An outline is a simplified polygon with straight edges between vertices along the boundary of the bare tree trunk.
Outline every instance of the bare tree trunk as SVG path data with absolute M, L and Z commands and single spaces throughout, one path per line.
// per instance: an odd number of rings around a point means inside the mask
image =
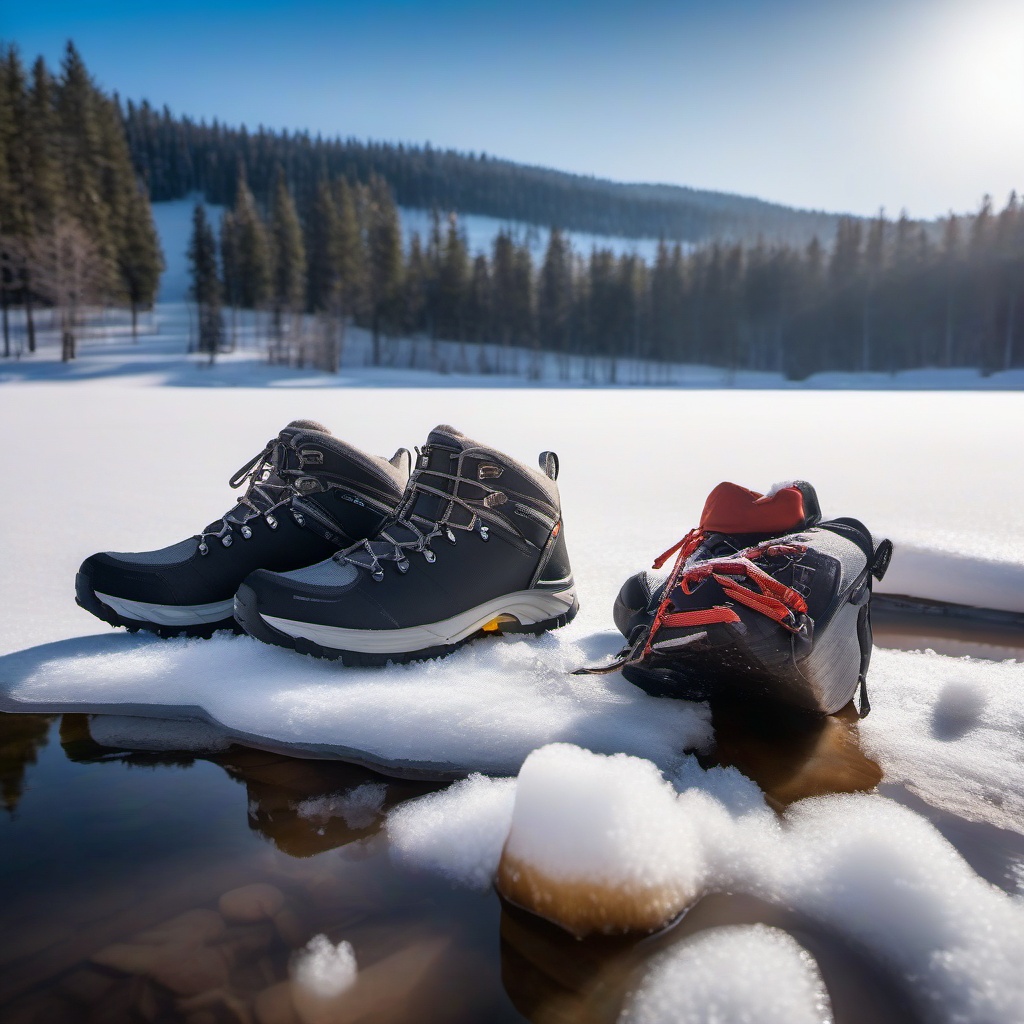
M 8 359 L 11 355 L 8 295 L 7 290 L 5 286 L 0 286 L 0 307 L 2 307 L 2 324 L 4 347 L 4 357 Z
M 1011 369 L 1013 364 L 1017 299 L 1017 292 L 1015 288 L 1008 299 L 1003 365 L 1005 370 Z
M 132 299 L 131 306 L 131 314 L 132 336 L 133 343 L 138 344 L 138 310 L 137 303 Z

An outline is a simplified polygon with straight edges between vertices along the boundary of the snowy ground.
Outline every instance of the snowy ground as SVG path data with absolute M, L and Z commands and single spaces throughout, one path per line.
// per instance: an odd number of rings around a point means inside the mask
M 723 478 L 759 488 L 801 476 L 817 486 L 826 514 L 855 515 L 898 547 L 882 590 L 1024 613 L 1024 480 L 1014 469 L 1015 440 L 1024 435 L 1024 402 L 1012 391 L 671 390 L 486 388 L 420 371 L 353 368 L 336 378 L 264 366 L 247 351 L 209 371 L 181 357 L 182 307 L 163 307 L 168 335 L 133 347 L 123 336 L 88 347 L 77 364 L 62 368 L 51 353 L 0 365 L 0 478 L 7 481 L 0 530 L 0 690 L 55 707 L 74 702 L 204 707 L 219 727 L 172 737 L 117 715 L 94 722 L 110 742 L 220 744 L 226 733 L 349 748 L 370 760 L 514 774 L 533 748 L 561 740 L 608 754 L 619 749 L 655 761 L 681 795 L 650 799 L 678 801 L 690 854 L 657 867 L 674 886 L 703 892 L 732 887 L 829 923 L 848 941 L 906 979 L 927 1019 L 971 1022 L 1024 1020 L 1024 996 L 1015 959 L 1024 929 L 1024 863 L 1009 866 L 1001 892 L 980 879 L 925 818 L 881 794 L 801 800 L 780 818 L 736 769 L 701 773 L 683 748 L 706 746 L 712 737 L 705 709 L 647 699 L 616 677 L 582 683 L 564 671 L 616 649 L 610 606 L 621 581 L 695 525 L 706 493 Z M 445 421 L 526 461 L 545 448 L 559 452 L 565 523 L 583 610 L 571 626 L 538 640 L 484 640 L 431 665 L 357 672 L 263 647 L 246 638 L 161 643 L 110 629 L 73 605 L 73 577 L 80 560 L 97 549 L 150 549 L 189 535 L 231 505 L 226 479 L 288 420 L 317 418 L 358 446 L 383 454 L 422 442 L 432 425 Z M 863 750 L 883 767 L 886 785 L 908 789 L 933 814 L 1024 835 L 1024 666 L 901 652 L 876 652 L 871 682 L 874 711 L 861 727 Z M 410 805 L 393 827 L 394 848 L 412 864 L 475 885 L 493 878 L 517 797 L 515 782 L 475 780 L 447 791 L 446 802 Z M 814 966 L 776 935 L 750 931 L 727 935 L 656 967 L 626 1019 L 665 1020 L 696 983 L 714 988 L 715 964 L 740 955 L 786 981 L 774 1019 L 811 1020 L 821 992 Z M 707 989 L 703 1005 L 724 1005 L 723 1020 L 756 1019 L 757 985 L 733 994 Z M 636 859 L 612 850 L 604 866 L 604 885 L 646 870 L 642 848 Z M 543 867 L 550 859 L 528 834 L 524 847 Z M 594 827 L 584 815 L 572 828 Z

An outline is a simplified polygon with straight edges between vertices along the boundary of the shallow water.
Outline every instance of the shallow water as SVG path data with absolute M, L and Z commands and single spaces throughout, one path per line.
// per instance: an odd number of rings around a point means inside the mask
M 393 864 L 380 825 L 388 808 L 438 787 L 390 779 L 339 762 L 305 761 L 237 747 L 203 756 L 118 750 L 95 743 L 87 716 L 0 715 L 0 902 L 0 1019 L 7 1024 L 61 1024 L 65 1022 L 295 1022 L 284 987 L 292 954 L 318 932 L 353 944 L 360 970 L 362 1020 L 386 1022 L 613 1022 L 645 961 L 667 947 L 715 925 L 762 922 L 786 929 L 818 959 L 839 1024 L 916 1020 L 900 980 L 815 922 L 747 896 L 719 893 L 705 897 L 672 928 L 645 939 L 575 940 L 555 927 L 501 901 L 495 892 L 474 893 Z M 853 708 L 821 723 L 794 722 L 715 709 L 718 763 L 734 764 L 757 781 L 777 809 L 808 795 L 878 788 L 931 820 L 980 875 L 1009 892 L 1016 891 L 1015 865 L 1024 861 L 1023 837 L 937 810 L 890 782 L 860 748 Z M 928 647 L 957 640 L 904 624 L 879 630 L 879 641 Z M 962 642 L 983 645 L 993 638 L 967 635 Z M 997 649 L 1018 644 L 1000 635 Z

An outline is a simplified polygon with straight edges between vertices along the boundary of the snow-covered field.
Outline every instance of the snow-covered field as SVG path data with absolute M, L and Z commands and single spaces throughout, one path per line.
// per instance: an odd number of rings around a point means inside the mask
M 439 870 L 460 883 L 489 885 L 517 814 L 525 824 L 515 844 L 520 859 L 560 879 L 558 844 L 613 821 L 630 822 L 619 837 L 651 835 L 653 841 L 606 845 L 601 859 L 563 882 L 628 890 L 631 878 L 663 883 L 683 901 L 725 888 L 793 908 L 826 925 L 899 978 L 926 1019 L 1007 1024 L 1024 1018 L 1020 938 L 1024 933 L 1024 861 L 1008 864 L 998 888 L 979 878 L 926 818 L 936 815 L 1024 836 L 1024 665 L 877 650 L 871 676 L 873 712 L 860 726 L 860 743 L 894 785 L 915 794 L 927 816 L 878 793 L 810 798 L 777 816 L 754 783 L 734 769 L 701 771 L 685 749 L 707 748 L 713 737 L 705 708 L 645 698 L 617 676 L 581 680 L 565 672 L 615 650 L 611 603 L 621 582 L 695 525 L 706 493 L 723 478 L 761 489 L 780 479 L 807 478 L 817 486 L 826 514 L 854 515 L 897 545 L 882 591 L 1024 613 L 1024 482 L 1014 456 L 1024 429 L 1024 400 L 1009 391 L 666 390 L 485 388 L 420 371 L 351 368 L 337 378 L 264 366 L 247 351 L 208 371 L 181 356 L 181 307 L 161 307 L 174 330 L 134 347 L 122 337 L 88 346 L 78 364 L 62 368 L 50 353 L 0 366 L 0 478 L 6 482 L 0 518 L 0 691 L 31 706 L 65 707 L 79 701 L 117 713 L 94 721 L 98 734 L 117 744 L 214 747 L 232 736 L 320 753 L 336 750 L 399 770 L 483 771 L 513 777 L 534 749 L 555 742 L 646 759 L 666 774 L 667 790 L 654 769 L 620 758 L 591 775 L 609 780 L 605 800 L 558 788 L 575 755 L 555 746 L 521 797 L 515 782 L 476 778 L 394 813 L 388 830 L 397 856 L 417 870 Z M 421 443 L 434 423 L 447 422 L 526 461 L 547 448 L 559 452 L 565 524 L 583 609 L 571 626 L 542 638 L 483 640 L 442 661 L 385 670 L 348 670 L 236 638 L 163 642 L 111 630 L 74 605 L 72 580 L 80 560 L 97 549 L 150 549 L 191 534 L 231 505 L 226 479 L 288 420 L 317 418 L 358 446 L 381 453 Z M 822 1020 L 820 980 L 808 955 L 768 929 L 707 936 L 656 966 L 626 1012 L 626 1021 L 685 1020 L 686 999 L 722 1007 L 722 1020 Z M 720 991 L 721 963 L 747 958 L 760 977 L 782 979 L 759 1011 L 766 982 Z M 167 716 L 202 708 L 214 724 L 204 730 L 140 722 L 122 714 L 159 705 Z M 563 818 L 561 835 L 532 828 L 529 792 L 579 810 Z

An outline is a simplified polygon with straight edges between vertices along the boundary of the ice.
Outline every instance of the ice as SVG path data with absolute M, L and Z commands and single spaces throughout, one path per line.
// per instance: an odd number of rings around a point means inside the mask
M 860 732 L 866 752 L 878 761 L 888 781 L 902 783 L 929 803 L 972 820 L 982 820 L 1024 835 L 1024 663 L 1010 661 L 998 663 L 946 657 L 932 653 L 909 653 L 875 650 L 870 673 L 873 712 L 861 723 Z
M 513 779 L 493 779 L 474 774 L 442 791 L 401 805 L 390 813 L 387 820 L 387 830 L 393 854 L 401 861 L 419 868 L 435 871 L 465 886 L 482 890 L 491 884 L 498 866 L 501 848 L 509 831 L 515 787 Z
M 763 925 L 712 928 L 656 958 L 618 1020 L 623 1024 L 827 1024 L 833 1020 L 830 1004 L 818 967 L 810 954 L 785 932 Z
M 533 748 L 565 739 L 608 752 L 642 753 L 668 769 L 679 761 L 684 750 L 708 746 L 711 735 L 707 708 L 682 702 L 667 703 L 642 693 L 618 677 L 576 677 L 569 672 L 589 658 L 568 630 L 563 635 L 531 639 L 486 637 L 443 660 L 379 669 L 354 669 L 267 646 L 251 638 L 221 635 L 209 640 L 164 641 L 116 633 L 50 645 L 0 658 L 0 707 L 10 710 L 74 710 L 116 715 L 202 719 L 225 737 L 282 752 L 346 758 L 400 775 L 450 778 L 476 771 L 499 775 L 515 773 Z
M 88 725 L 90 735 L 95 742 L 103 746 L 136 750 L 157 751 L 180 751 L 209 752 L 227 749 L 231 742 L 223 733 L 206 722 L 165 719 L 147 719 L 128 716 L 99 714 L 91 716 Z
M 327 999 L 340 995 L 354 984 L 357 976 L 357 967 L 353 947 L 348 941 L 342 941 L 335 945 L 326 935 L 318 934 L 296 955 L 291 968 L 292 977 L 297 986 L 317 996 Z
M 638 879 L 671 893 L 700 879 L 692 898 L 711 892 L 744 893 L 804 913 L 840 938 L 864 950 L 903 983 L 906 993 L 930 1019 L 965 1024 L 1000 1024 L 1024 1018 L 1024 980 L 1018 966 L 1024 956 L 1024 903 L 981 880 L 936 829 L 913 811 L 875 793 L 820 797 L 799 801 L 781 816 L 750 800 L 749 780 L 726 772 L 711 778 L 708 791 L 692 785 L 670 801 L 662 779 L 653 769 L 640 770 L 630 759 L 579 752 L 573 755 L 578 769 L 586 765 L 605 782 L 607 806 L 586 802 L 559 822 L 543 816 L 513 817 L 520 868 L 532 859 L 540 866 L 563 866 L 563 851 L 578 838 L 580 866 L 568 886 L 559 878 L 544 877 L 549 899 L 538 908 L 549 915 L 560 906 L 579 906 L 586 894 L 580 880 L 588 882 L 595 904 L 607 898 L 610 880 L 623 893 Z M 479 846 L 474 861 L 438 862 L 436 845 L 424 864 L 478 885 L 481 870 L 497 858 L 507 838 L 494 833 L 489 850 Z M 611 823 L 611 830 L 639 828 L 635 841 L 616 844 L 604 838 L 604 857 L 593 858 L 585 847 Z M 467 787 L 443 804 L 444 814 L 466 831 L 472 793 Z M 564 749 L 532 755 L 540 766 L 569 765 L 569 755 Z M 405 829 L 413 829 L 423 804 L 404 807 Z M 673 830 L 690 838 L 673 850 L 660 839 Z M 565 782 L 566 795 L 579 791 L 575 771 Z M 544 772 L 549 788 L 562 787 L 557 772 Z M 653 824 L 637 806 L 672 820 Z M 692 769 L 681 774 L 699 784 L 700 776 Z M 737 791 L 724 802 L 717 797 L 731 788 Z M 643 839 L 649 827 L 654 841 L 646 848 Z M 574 888 L 569 902 L 559 888 Z M 559 795 L 548 795 L 544 802 L 558 803 Z M 750 969 L 761 969 L 755 957 Z

